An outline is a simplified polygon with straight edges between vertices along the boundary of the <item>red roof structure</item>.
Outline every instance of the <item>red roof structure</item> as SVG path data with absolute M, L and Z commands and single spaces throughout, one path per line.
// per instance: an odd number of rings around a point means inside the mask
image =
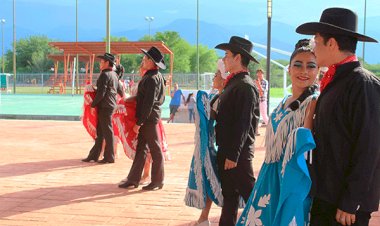
M 58 75 L 58 63 L 63 61 L 64 67 L 64 80 L 62 83 L 64 87 L 64 90 L 66 90 L 66 84 L 69 76 L 72 77 L 72 71 L 74 58 L 78 53 L 78 58 L 80 62 L 86 62 L 86 83 L 92 83 L 93 72 L 94 66 L 94 61 L 96 60 L 96 56 L 104 54 L 106 49 L 106 42 L 50 42 L 49 45 L 61 51 L 61 54 L 53 54 L 48 56 L 49 58 L 54 60 L 55 77 L 59 76 Z M 168 81 L 169 91 L 171 87 L 173 70 L 174 56 L 173 52 L 161 41 L 150 41 L 148 42 L 111 42 L 110 45 L 110 52 L 118 57 L 122 54 L 142 54 L 141 49 L 148 49 L 153 46 L 157 48 L 164 54 L 170 54 L 170 61 Z

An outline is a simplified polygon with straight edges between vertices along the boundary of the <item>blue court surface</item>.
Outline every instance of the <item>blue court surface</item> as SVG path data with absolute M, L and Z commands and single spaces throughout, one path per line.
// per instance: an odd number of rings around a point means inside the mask
M 68 119 L 79 120 L 79 118 L 82 114 L 83 99 L 83 95 L 49 95 L 45 94 L 37 95 L 30 94 L 26 95 L 22 94 L 1 94 L 0 99 L 0 118 L 14 118 L 37 119 L 36 116 L 40 119 Z M 170 97 L 166 96 L 165 102 L 162 107 L 162 118 L 169 118 L 169 109 Z M 271 98 L 271 111 L 278 104 L 281 98 Z

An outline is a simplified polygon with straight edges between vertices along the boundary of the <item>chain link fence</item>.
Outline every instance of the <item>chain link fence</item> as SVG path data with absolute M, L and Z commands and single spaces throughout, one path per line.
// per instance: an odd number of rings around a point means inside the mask
M 50 73 L 19 73 L 16 77 L 16 81 L 14 81 L 14 76 L 11 74 L 1 74 L 1 83 L 0 85 L 2 93 L 14 93 L 14 85 L 16 88 L 16 94 L 83 94 L 86 83 L 86 74 L 79 74 L 79 77 L 73 82 L 69 75 L 64 82 L 64 75 L 60 73 L 56 76 Z M 214 73 L 203 73 L 199 75 L 198 85 L 197 82 L 197 74 L 176 73 L 173 76 L 172 84 L 177 83 L 181 89 L 191 90 L 195 90 L 199 89 L 203 90 L 207 90 L 211 89 Z M 124 83 L 133 80 L 136 84 L 141 78 L 141 76 L 134 74 L 124 74 L 122 79 Z M 92 82 L 95 86 L 99 73 L 95 73 L 92 78 Z M 167 82 L 169 75 L 167 74 L 163 74 Z

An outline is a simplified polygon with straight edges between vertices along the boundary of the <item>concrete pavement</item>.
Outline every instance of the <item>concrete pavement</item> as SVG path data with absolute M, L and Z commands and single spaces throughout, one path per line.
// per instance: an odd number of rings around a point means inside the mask
M 83 163 L 79 160 L 85 157 L 94 143 L 79 121 L 39 121 L 17 120 L 0 120 L 0 149 L 3 154 L 0 160 L 0 225 L 133 225 L 192 225 L 198 218 L 200 210 L 185 206 L 183 201 L 186 187 L 190 163 L 194 146 L 193 139 L 195 130 L 193 124 L 164 124 L 166 132 L 172 159 L 165 164 L 165 185 L 162 190 L 154 191 L 142 191 L 141 187 L 131 190 L 121 189 L 116 186 L 127 174 L 133 161 L 127 159 L 119 144 L 119 157 L 114 164 Z M 258 136 L 254 165 L 256 176 L 264 157 L 263 136 Z M 220 214 L 220 208 L 213 205 L 210 215 L 213 226 L 217 224 Z M 377 211 L 371 221 L 371 226 L 380 226 L 380 215 Z M 261 135 L 265 132 L 261 129 Z

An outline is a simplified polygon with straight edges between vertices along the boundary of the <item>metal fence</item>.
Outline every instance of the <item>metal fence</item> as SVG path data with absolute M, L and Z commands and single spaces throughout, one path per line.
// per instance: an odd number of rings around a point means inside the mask
M 14 78 L 12 74 L 5 75 L 4 79 L 1 79 L 1 93 L 14 93 L 13 91 L 14 85 L 16 88 L 16 94 L 58 94 L 62 93 L 69 94 L 82 94 L 84 87 L 86 84 L 86 74 L 79 74 L 79 84 L 76 78 L 74 82 L 68 77 L 64 87 L 63 74 L 59 74 L 56 76 L 51 73 L 36 73 L 32 74 L 28 73 L 20 73 L 16 75 L 16 80 L 14 83 Z M 177 73 L 173 75 L 172 84 L 177 83 L 181 89 L 194 90 L 200 89 L 205 90 L 211 89 L 214 73 L 204 73 L 199 75 L 198 86 L 197 85 L 197 74 L 191 74 Z M 122 79 L 125 80 L 132 80 L 137 83 L 140 80 L 141 76 L 134 74 L 125 74 Z M 97 73 L 92 76 L 92 83 L 95 84 L 99 74 Z M 168 74 L 164 74 L 164 76 L 168 81 Z M 65 87 L 65 91 L 60 90 Z

